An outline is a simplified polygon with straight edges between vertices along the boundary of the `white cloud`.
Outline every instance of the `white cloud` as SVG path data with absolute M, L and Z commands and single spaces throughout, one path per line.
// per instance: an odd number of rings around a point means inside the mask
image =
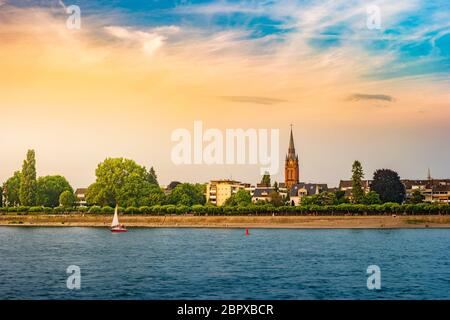
M 136 45 L 141 47 L 144 52 L 149 55 L 152 55 L 159 49 L 163 46 L 166 39 L 166 37 L 152 30 L 148 32 L 146 31 L 134 30 L 127 28 L 119 26 L 108 26 L 104 28 L 107 33 L 114 37 L 124 41 L 132 45 Z M 174 29 L 171 29 L 173 33 Z

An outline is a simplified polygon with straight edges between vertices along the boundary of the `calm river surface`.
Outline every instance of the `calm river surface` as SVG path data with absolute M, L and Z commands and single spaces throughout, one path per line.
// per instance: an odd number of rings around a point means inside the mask
M 124 234 L 113 234 L 104 228 L 70 228 L 0 227 L 0 299 L 450 299 L 450 229 L 403 229 L 383 230 L 317 229 L 313 230 L 297 229 L 250 229 L 250 236 L 245 236 L 245 229 L 153 229 L 135 228 Z M 378 265 L 381 271 L 381 290 L 367 290 L 367 267 L 371 265 Z M 65 270 L 71 265 L 79 266 L 81 273 L 81 290 L 69 290 L 65 284 L 69 274 Z

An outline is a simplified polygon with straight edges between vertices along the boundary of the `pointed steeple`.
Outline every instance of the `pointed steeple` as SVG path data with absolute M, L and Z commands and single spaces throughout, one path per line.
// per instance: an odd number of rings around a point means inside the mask
M 295 151 L 294 141 L 293 134 L 292 125 L 291 123 L 290 137 L 288 151 L 286 155 L 285 168 L 285 184 L 288 190 L 289 190 L 295 185 L 299 183 L 299 164 L 298 157 Z
M 288 151 L 287 158 L 291 159 L 295 159 L 296 158 L 294 142 L 293 136 L 292 125 L 291 123 L 290 138 Z

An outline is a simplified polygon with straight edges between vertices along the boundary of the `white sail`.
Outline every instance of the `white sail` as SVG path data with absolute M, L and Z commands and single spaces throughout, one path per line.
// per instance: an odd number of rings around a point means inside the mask
M 119 225 L 118 211 L 118 207 L 116 204 L 115 211 L 113 219 L 111 226 L 113 227 Z

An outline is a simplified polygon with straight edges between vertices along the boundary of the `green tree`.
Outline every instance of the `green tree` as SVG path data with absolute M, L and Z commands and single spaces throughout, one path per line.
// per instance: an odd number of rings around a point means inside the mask
M 20 182 L 19 196 L 21 205 L 26 206 L 34 206 L 36 203 L 37 186 L 36 173 L 36 169 L 35 150 L 28 150 L 26 160 L 24 160 L 22 168 L 21 183 Z
M 89 186 L 86 197 L 88 202 L 102 206 L 108 205 L 112 207 L 118 204 L 124 207 L 138 207 L 148 205 L 151 188 L 153 184 L 149 182 L 149 175 L 145 168 L 135 163 L 133 160 L 121 158 L 108 158 L 99 164 L 96 170 L 96 180 L 93 184 Z
M 59 175 L 54 176 L 49 176 L 39 177 L 37 180 L 37 189 L 36 204 L 47 207 L 55 207 L 59 205 L 60 201 L 60 196 L 64 191 L 68 191 L 73 194 L 73 190 L 68 181 L 64 177 Z
M 371 189 L 379 194 L 380 198 L 383 203 L 389 202 L 402 203 L 405 199 L 406 194 L 405 187 L 401 181 L 398 173 L 389 169 L 379 169 L 374 172 L 373 183 L 372 181 Z
M 243 189 L 239 189 L 239 190 L 226 200 L 225 205 L 230 206 L 246 206 L 252 203 L 252 199 L 251 195 L 248 191 Z
M 353 162 L 352 171 L 352 199 L 353 203 L 361 203 L 362 200 L 364 196 L 364 191 L 362 183 L 362 178 L 363 180 L 364 175 L 361 163 L 357 160 Z
M 338 204 L 337 197 L 336 199 L 336 194 L 332 192 L 321 192 L 321 193 L 309 196 L 304 197 L 301 202 L 302 205 L 316 205 L 320 206 L 325 205 L 334 205 Z
M 270 187 L 271 185 L 271 181 L 270 174 L 267 172 L 265 172 L 262 178 L 261 183 L 261 184 L 267 186 L 265 187 Z
M 190 206 L 197 204 L 205 204 L 206 199 L 205 198 L 205 186 L 201 184 L 195 184 L 183 183 L 176 186 L 168 196 L 168 203 L 173 205 L 176 204 Z
M 414 190 L 411 195 L 411 198 L 409 200 L 410 203 L 416 204 L 423 203 L 425 199 L 425 196 L 418 190 Z
M 272 191 L 269 194 L 270 200 L 269 202 L 273 205 L 277 207 L 280 206 L 282 206 L 284 203 L 283 199 L 279 193 L 280 192 Z
M 72 207 L 74 204 L 76 200 L 75 196 L 73 192 L 73 191 L 66 190 L 62 192 L 59 197 L 59 204 L 64 207 Z
M 162 189 L 157 185 L 151 185 L 150 188 L 148 198 L 149 198 L 148 203 L 149 206 L 159 205 L 163 205 L 166 201 L 166 198 L 164 193 Z
M 345 195 L 345 191 L 341 190 L 337 190 L 339 191 L 335 191 L 335 194 L 338 204 L 344 203 L 348 203 L 349 202 L 346 196 Z
M 381 202 L 379 194 L 374 191 L 371 191 L 364 195 L 364 196 L 362 200 L 361 201 L 362 204 L 370 205 L 377 204 L 381 204 Z
M 154 184 L 158 186 L 159 184 L 157 180 L 157 176 L 155 171 L 153 167 L 151 167 L 148 173 L 148 181 L 152 184 Z
M 21 173 L 20 171 L 16 171 L 13 176 L 8 179 L 3 185 L 3 191 L 4 205 L 7 206 L 16 206 L 20 205 L 20 201 L 19 194 L 21 178 Z

